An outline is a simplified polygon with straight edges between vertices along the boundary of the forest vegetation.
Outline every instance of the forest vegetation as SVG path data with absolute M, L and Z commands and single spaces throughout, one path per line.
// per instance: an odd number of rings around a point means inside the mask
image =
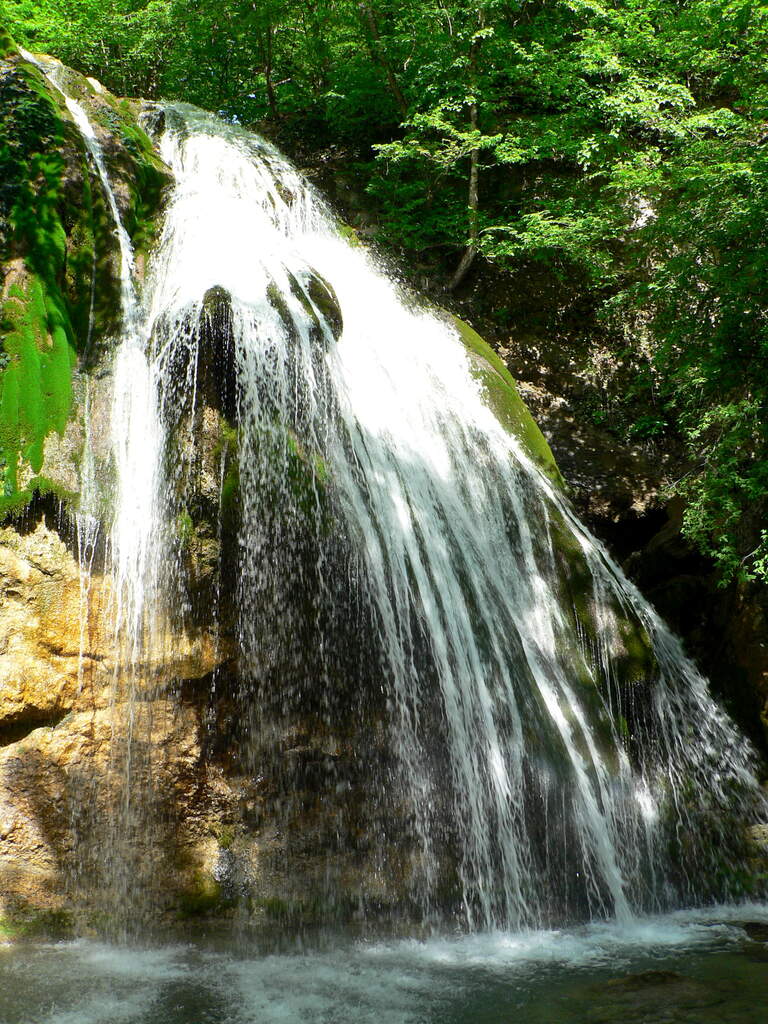
M 758 0 L 404 0 L 32 0 L 0 0 L 0 18 L 21 45 L 52 54 L 120 94 L 187 100 L 250 126 L 268 122 L 318 148 L 338 147 L 351 155 L 382 229 L 378 236 L 404 256 L 431 262 L 448 292 L 461 290 L 486 265 L 512 283 L 541 272 L 577 288 L 592 312 L 581 329 L 598 332 L 632 370 L 627 387 L 627 412 L 606 425 L 629 439 L 682 438 L 687 454 L 686 470 L 673 487 L 687 500 L 683 532 L 716 563 L 723 583 L 738 578 L 768 579 L 768 341 L 768 5 Z M 495 313 L 500 330 L 514 328 L 514 315 L 501 302 Z

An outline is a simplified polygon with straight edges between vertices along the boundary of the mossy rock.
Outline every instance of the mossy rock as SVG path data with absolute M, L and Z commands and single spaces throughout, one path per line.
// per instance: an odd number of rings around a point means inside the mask
M 313 341 L 322 347 L 327 347 L 329 339 L 324 324 L 328 329 L 333 339 L 338 340 L 343 328 L 343 319 L 340 306 L 332 286 L 314 271 L 308 271 L 300 280 L 287 271 L 291 294 L 298 302 L 306 315 Z M 275 282 L 270 282 L 267 291 L 267 299 L 278 314 L 291 338 L 297 340 L 297 328 L 286 297 Z
M 142 128 L 152 137 L 159 139 L 165 131 L 167 126 L 167 117 L 165 109 L 160 105 L 151 101 L 144 101 L 141 105 L 139 117 L 139 122 Z
M 201 391 L 208 403 L 221 412 L 227 420 L 236 424 L 239 410 L 239 391 L 236 354 L 233 327 L 233 317 L 231 296 L 222 286 L 215 286 L 207 291 L 203 298 L 199 329 L 199 341 L 197 377 Z
M 348 244 L 356 248 L 362 248 L 363 244 L 360 238 L 359 230 L 356 228 L 346 223 L 341 222 L 337 224 L 337 228 L 342 237 L 346 240 Z
M 63 116 L 39 70 L 19 59 L 0 67 L 0 101 L 5 112 L 0 131 L 0 176 L 4 185 L 0 199 L 0 259 L 4 263 L 5 276 L 0 313 L 3 347 L 0 359 L 0 468 L 3 477 L 0 498 L 0 516 L 32 496 L 31 479 L 42 470 L 45 437 L 52 431 L 63 432 L 71 408 L 73 371 L 76 363 L 76 339 L 65 291 L 68 235 L 63 222 L 62 185 L 65 163 L 66 135 Z M 83 150 L 74 157 L 85 161 Z
M 239 438 L 237 430 L 223 417 L 220 424 L 220 435 L 214 453 L 217 460 L 225 456 L 225 472 L 221 487 L 220 500 L 221 513 L 225 518 L 225 522 L 231 526 L 239 514 L 240 483 L 238 454 L 239 450 Z
M 119 249 L 106 199 L 89 163 L 86 147 L 60 92 L 52 86 L 38 67 L 23 58 L 5 32 L 0 39 L 0 183 L 0 269 L 4 283 L 0 295 L 0 328 L 3 340 L 0 350 L 0 520 L 23 509 L 36 493 L 52 490 L 65 500 L 71 499 L 70 482 L 57 481 L 57 467 L 46 463 L 46 438 L 64 433 L 77 405 L 72 381 L 77 368 L 92 370 L 103 356 L 103 344 L 116 336 L 119 328 Z M 95 90 L 83 76 L 64 68 L 67 88 L 85 104 L 94 123 L 100 124 L 99 111 L 110 121 L 104 147 L 111 174 L 122 183 L 128 202 L 124 220 L 137 246 L 146 248 L 154 237 L 162 192 L 170 176 L 137 123 L 132 105 Z
M 527 454 L 558 488 L 565 490 L 565 485 L 549 446 L 527 407 L 518 394 L 514 379 L 500 358 L 473 328 L 454 315 L 452 321 L 470 356 L 472 371 L 483 386 L 486 403 L 504 428 L 519 440 Z
M 137 101 L 118 98 L 105 90 L 97 95 L 102 104 L 102 123 L 110 132 L 117 144 L 113 156 L 122 162 L 124 179 L 130 194 L 130 204 L 125 216 L 125 226 L 130 235 L 137 256 L 148 253 L 158 236 L 160 220 L 158 215 L 163 207 L 165 194 L 172 182 L 172 173 L 155 151 L 152 141 L 139 123 L 142 107 Z
M 18 50 L 14 41 L 5 27 L 0 24 L 0 59 L 10 57 L 18 54 Z
M 63 939 L 72 937 L 74 933 L 74 919 L 70 911 L 60 909 L 34 910 L 20 909 L 0 917 L 0 942 L 14 942 L 43 939 Z
M 276 488 L 271 500 L 278 502 L 288 499 L 294 511 L 322 532 L 330 528 L 331 518 L 327 489 L 329 478 L 328 466 L 320 454 L 307 448 L 294 431 L 277 420 L 261 429 L 258 439 L 258 451 L 270 468 Z
M 53 429 L 63 434 L 70 408 L 72 391 L 71 379 L 76 359 L 60 306 L 39 277 L 32 277 L 25 288 L 13 285 L 3 307 L 2 322 L 5 361 L 0 398 L 0 446 L 5 464 L 3 500 L 10 500 L 20 488 L 18 473 L 20 460 L 27 462 L 33 474 L 39 474 L 42 468 L 45 437 Z
M 343 318 L 338 299 L 331 284 L 314 271 L 304 282 L 304 291 L 314 307 L 323 317 L 335 339 L 339 339 L 343 329 Z
M 290 927 L 314 927 L 332 922 L 344 922 L 352 920 L 360 908 L 359 900 L 349 893 L 328 893 L 319 891 L 307 893 L 301 896 L 294 894 L 282 896 L 274 895 L 253 900 L 251 904 L 251 911 L 257 916 L 262 916 L 269 921 Z
M 59 79 L 68 93 L 84 107 L 92 123 L 105 131 L 101 141 L 112 175 L 117 174 L 129 193 L 130 201 L 124 213 L 125 226 L 138 253 L 146 250 L 155 238 L 157 227 L 156 215 L 161 204 L 162 192 L 172 182 L 172 175 L 155 150 L 151 140 L 139 123 L 143 108 L 139 101 L 117 97 L 103 87 L 97 90 L 89 79 L 77 72 L 48 58 L 59 67 Z
M 197 917 L 218 914 L 231 909 L 234 905 L 234 900 L 224 897 L 220 883 L 209 874 L 202 871 L 197 871 L 188 885 L 180 894 L 178 904 L 179 915 L 183 917 Z

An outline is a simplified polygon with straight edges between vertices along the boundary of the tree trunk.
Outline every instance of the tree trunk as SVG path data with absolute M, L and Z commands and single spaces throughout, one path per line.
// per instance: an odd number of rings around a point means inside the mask
M 469 243 L 455 272 L 447 287 L 447 291 L 453 291 L 460 285 L 467 273 L 476 255 L 479 231 L 479 149 L 473 149 L 470 154 L 470 170 L 468 194 Z M 478 129 L 478 118 L 477 103 L 473 102 L 470 109 L 470 120 L 473 131 Z
M 464 279 L 477 254 L 479 230 L 479 173 L 480 151 L 475 147 L 470 153 L 470 170 L 468 192 L 468 245 L 454 274 L 447 286 L 447 291 L 454 291 Z M 470 125 L 473 132 L 478 132 L 479 120 L 477 89 L 478 85 L 477 62 L 480 40 L 474 38 L 470 50 L 470 85 L 472 92 L 472 99 L 470 105 Z M 478 14 L 478 30 L 485 27 L 485 13 L 481 10 Z
M 264 71 L 265 77 L 265 84 L 270 113 L 273 118 L 277 118 L 278 113 L 276 95 L 272 78 L 272 70 L 273 48 L 272 44 L 273 28 L 271 23 L 268 23 L 266 30 Z
M 373 58 L 380 66 L 384 70 L 390 91 L 403 118 L 407 117 L 408 112 L 407 103 L 397 80 L 394 69 L 383 44 L 374 9 L 368 3 L 361 3 L 359 7 L 369 31 L 371 40 L 370 51 Z

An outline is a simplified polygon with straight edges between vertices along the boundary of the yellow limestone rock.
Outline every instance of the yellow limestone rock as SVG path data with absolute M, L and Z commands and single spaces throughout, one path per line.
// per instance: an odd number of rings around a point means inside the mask
M 10 527 L 0 528 L 0 917 L 19 906 L 47 909 L 61 906 L 76 875 L 98 861 L 106 832 L 124 805 L 127 757 L 131 759 L 131 781 L 149 818 L 167 823 L 167 837 L 155 836 L 158 847 L 172 848 L 180 833 L 196 830 L 194 803 L 200 791 L 200 711 L 168 695 L 168 686 L 180 680 L 202 678 L 230 653 L 225 644 L 203 633 L 191 635 L 161 631 L 156 647 L 127 677 L 119 670 L 119 646 L 113 633 L 114 603 L 110 580 L 99 573 L 82 574 L 74 553 L 43 520 L 27 531 Z

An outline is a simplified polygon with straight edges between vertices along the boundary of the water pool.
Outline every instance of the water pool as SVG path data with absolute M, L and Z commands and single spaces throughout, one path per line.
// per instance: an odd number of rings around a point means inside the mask
M 390 940 L 353 940 L 340 935 L 281 943 L 281 951 L 269 951 L 262 940 L 253 943 L 198 940 L 152 946 L 118 946 L 85 940 L 55 943 L 30 943 L 0 947 L 0 1023 L 5 1024 L 297 1024 L 608 1024 L 677 1024 L 759 1024 L 768 1017 L 768 906 L 753 904 L 644 918 L 627 927 L 606 923 L 565 930 Z

